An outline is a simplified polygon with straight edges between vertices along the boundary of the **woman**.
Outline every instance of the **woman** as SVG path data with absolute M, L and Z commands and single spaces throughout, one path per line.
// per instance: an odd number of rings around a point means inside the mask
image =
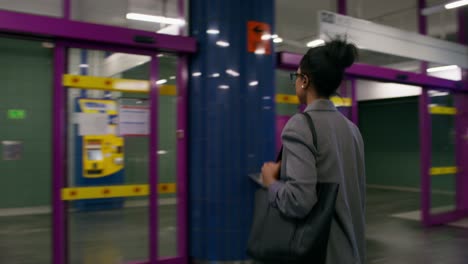
M 353 64 L 357 53 L 356 47 L 341 40 L 334 40 L 322 46 L 310 49 L 302 59 L 298 71 L 290 75 L 295 82 L 296 94 L 302 104 L 307 104 L 305 112 L 311 116 L 317 131 L 317 150 L 314 146 L 311 133 L 304 116 L 297 114 L 288 121 L 282 133 L 283 152 L 281 163 L 265 163 L 262 169 L 263 180 L 269 191 L 270 202 L 280 210 L 284 215 L 295 218 L 303 218 L 309 213 L 317 201 L 316 182 L 332 182 L 339 183 L 340 187 L 336 204 L 336 215 L 332 223 L 327 253 L 327 263 L 334 264 L 358 264 L 365 263 L 365 181 L 364 148 L 363 141 L 358 128 L 339 112 L 329 98 L 335 94 L 343 79 L 345 69 Z

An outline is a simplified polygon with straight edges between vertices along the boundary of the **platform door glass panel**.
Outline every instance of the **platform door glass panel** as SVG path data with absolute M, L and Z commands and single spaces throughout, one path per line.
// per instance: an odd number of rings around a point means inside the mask
M 68 170 L 67 187 L 63 192 L 63 198 L 68 204 L 68 239 L 69 263 L 75 264 L 98 263 L 126 263 L 132 261 L 147 261 L 149 257 L 149 163 L 149 134 L 150 110 L 149 93 L 150 65 L 151 57 L 147 56 L 98 50 L 70 48 L 68 52 L 68 74 L 64 76 L 64 88 L 68 91 Z
M 0 109 L 0 238 L 0 263 L 21 263 L 30 264 L 51 262 L 51 215 L 52 145 L 52 98 L 53 76 L 53 45 L 46 42 L 0 37 Z
M 457 172 L 455 152 L 456 131 L 455 122 L 456 109 L 454 106 L 454 96 L 447 91 L 431 90 L 428 91 L 429 99 L 429 110 L 431 122 L 431 167 L 430 171 L 431 193 L 431 213 L 435 214 L 444 212 L 453 211 L 455 207 L 456 177 Z

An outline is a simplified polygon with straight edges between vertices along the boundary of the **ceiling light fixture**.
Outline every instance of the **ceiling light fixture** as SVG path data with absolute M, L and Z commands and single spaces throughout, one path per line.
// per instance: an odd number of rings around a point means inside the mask
M 264 40 L 269 40 L 273 37 L 269 34 L 265 34 L 261 36 L 261 39 Z
M 249 86 L 253 87 L 258 85 L 259 82 L 257 81 L 251 81 L 249 84 Z
M 273 41 L 275 43 L 282 43 L 283 41 L 283 39 L 278 37 L 276 38 L 274 38 Z
M 254 53 L 258 55 L 262 55 L 266 54 L 266 52 L 265 48 L 257 48 Z
M 157 85 L 161 85 L 167 83 L 167 80 L 166 79 L 162 79 L 157 81 L 156 82 Z
M 308 43 L 307 42 L 307 47 L 311 47 L 311 48 L 320 46 L 325 44 L 325 41 L 321 39 L 317 39 L 312 41 Z
M 180 27 L 182 26 L 176 25 L 169 25 L 167 26 L 162 28 L 156 31 L 156 33 L 170 35 L 179 35 Z
M 185 20 L 176 18 L 172 18 L 161 16 L 150 15 L 135 13 L 126 13 L 126 18 L 130 20 L 135 20 L 148 22 L 173 25 L 178 25 L 182 26 L 186 24 Z
M 240 76 L 241 75 L 237 72 L 231 69 L 227 69 L 226 72 L 227 74 L 231 76 L 236 77 Z
M 453 70 L 458 68 L 458 66 L 456 65 L 447 65 L 449 66 L 444 66 L 428 68 L 426 71 L 429 73 L 444 71 Z
M 446 4 L 445 7 L 447 9 L 452 9 L 460 7 L 467 5 L 468 5 L 468 0 L 459 0 L 461 1 L 457 1 Z

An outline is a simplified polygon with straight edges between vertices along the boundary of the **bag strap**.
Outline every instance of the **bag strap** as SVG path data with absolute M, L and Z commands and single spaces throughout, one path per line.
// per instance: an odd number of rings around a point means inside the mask
M 305 112 L 301 113 L 301 114 L 305 116 L 310 130 L 313 136 L 313 142 L 314 146 L 318 151 L 317 134 L 314 123 L 310 115 Z M 282 157 L 283 147 L 282 145 L 281 148 L 277 156 L 276 161 L 277 162 L 281 161 Z
M 276 159 L 276 162 L 280 162 L 282 159 L 283 146 L 282 145 Z
M 313 136 L 313 143 L 317 150 L 318 150 L 317 141 L 317 134 L 314 123 L 310 115 L 305 112 L 301 114 L 305 116 Z M 335 209 L 333 218 L 337 223 L 342 232 L 346 233 L 346 229 L 344 224 L 339 217 L 336 210 Z M 354 245 L 355 245 L 348 234 L 346 234 L 347 239 L 350 244 L 353 248 L 353 255 L 356 249 Z
M 314 123 L 312 119 L 309 114 L 306 113 L 308 112 L 303 112 L 302 115 L 305 116 L 310 130 L 313 136 L 313 142 L 314 146 L 318 151 L 317 134 Z

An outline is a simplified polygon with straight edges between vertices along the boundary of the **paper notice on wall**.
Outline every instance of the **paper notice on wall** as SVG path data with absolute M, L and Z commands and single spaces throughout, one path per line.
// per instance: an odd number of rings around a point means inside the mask
M 106 135 L 109 133 L 108 128 L 108 115 L 104 113 L 77 113 L 76 116 L 76 120 L 74 120 L 78 123 L 79 131 L 79 136 L 94 135 Z
M 23 154 L 23 143 L 20 141 L 2 141 L 3 149 L 3 160 L 13 161 L 14 160 L 19 160 L 22 158 Z
M 121 106 L 119 110 L 119 136 L 140 136 L 149 134 L 149 108 L 146 106 Z

